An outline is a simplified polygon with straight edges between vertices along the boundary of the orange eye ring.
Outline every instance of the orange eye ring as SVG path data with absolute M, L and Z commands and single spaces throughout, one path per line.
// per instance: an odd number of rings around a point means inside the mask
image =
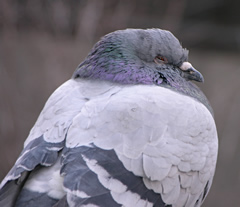
M 155 57 L 154 60 L 155 63 L 160 64 L 164 63 L 164 64 L 168 63 L 167 59 L 164 57 L 159 55 Z

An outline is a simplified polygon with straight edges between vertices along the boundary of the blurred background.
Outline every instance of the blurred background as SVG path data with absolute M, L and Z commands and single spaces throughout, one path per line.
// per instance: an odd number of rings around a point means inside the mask
M 190 52 L 190 61 L 194 67 L 201 71 L 205 78 L 205 84 L 198 84 L 208 97 L 214 109 L 220 144 L 219 157 L 215 178 L 211 191 L 203 206 L 208 207 L 216 206 L 221 207 L 232 206 L 240 206 L 240 72 L 239 60 L 240 56 L 240 1 L 234 0 L 170 0 L 166 1 L 160 0 L 77 0 L 0 0 L 0 7 L 0 181 L 14 163 L 22 148 L 23 143 L 48 97 L 60 84 L 69 79 L 77 66 L 86 56 L 95 42 L 102 36 L 115 30 L 127 28 L 160 28 L 170 30 Z

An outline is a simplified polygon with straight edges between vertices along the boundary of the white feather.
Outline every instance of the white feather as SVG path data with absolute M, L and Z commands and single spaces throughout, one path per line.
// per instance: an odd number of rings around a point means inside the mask
M 121 85 L 105 82 L 89 80 L 69 80 L 53 93 L 47 102 L 28 138 L 25 143 L 25 147 L 32 140 L 44 134 L 44 141 L 55 143 L 60 142 L 66 138 L 66 147 L 73 148 L 84 145 L 88 147 L 92 143 L 103 149 L 113 149 L 125 167 L 136 175 L 142 176 L 147 187 L 158 193 L 163 193 L 163 201 L 176 207 L 180 203 L 192 204 L 199 198 L 207 182 L 212 179 L 215 169 L 218 145 L 216 128 L 213 117 L 205 106 L 192 98 L 162 87 L 142 85 Z M 116 180 L 106 180 L 107 173 L 98 167 L 99 178 L 104 185 L 111 190 L 114 197 L 122 200 L 123 195 L 132 197 L 125 186 Z M 31 180 L 27 185 L 31 190 L 34 182 L 38 191 L 46 191 L 41 182 Z M 50 192 L 52 197 L 60 197 L 64 194 L 60 185 L 59 192 Z M 94 165 L 88 162 L 94 171 Z M 47 186 L 56 184 L 50 182 Z M 136 198 L 135 203 L 140 201 Z
M 101 93 L 101 103 L 98 98 L 91 97 L 87 104 L 84 105 L 81 112 L 74 119 L 67 136 L 66 145 L 70 147 L 82 145 L 87 145 L 92 142 L 97 146 L 104 149 L 114 149 L 119 158 L 127 169 L 140 176 L 146 176 L 144 182 L 148 188 L 160 193 L 164 190 L 167 192 L 163 197 L 164 201 L 171 204 L 178 203 L 181 199 L 181 203 L 188 202 L 193 199 L 197 200 L 203 190 L 206 182 L 213 177 L 216 162 L 217 152 L 217 136 L 215 124 L 212 116 L 206 107 L 197 101 L 191 98 L 162 87 L 135 85 L 117 86 L 115 90 L 111 83 L 102 85 L 96 81 L 95 85 Z M 196 194 L 194 198 L 191 194 L 188 201 L 186 200 L 191 190 Z M 189 173 L 194 171 L 199 171 L 199 173 Z M 94 93 L 95 96 L 97 89 Z
M 41 193 L 46 193 L 51 197 L 55 199 L 60 199 L 67 193 L 64 191 L 63 184 L 63 178 L 60 174 L 60 159 L 58 159 L 58 160 L 53 166 L 49 167 L 42 168 L 37 170 L 34 170 L 31 174 L 24 187 L 25 188 L 31 191 Z

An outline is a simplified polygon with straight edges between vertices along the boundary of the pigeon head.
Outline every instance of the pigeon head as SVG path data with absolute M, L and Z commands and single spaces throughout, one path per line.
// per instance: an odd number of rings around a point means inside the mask
M 75 77 L 106 80 L 116 82 L 123 84 L 153 84 L 157 85 L 166 84 L 173 87 L 178 82 L 193 80 L 203 82 L 203 76 L 196 70 L 192 66 L 188 61 L 188 51 L 182 47 L 180 43 L 171 32 L 159 29 L 149 29 L 145 30 L 139 29 L 127 29 L 125 30 L 119 30 L 104 36 L 93 48 L 85 60 L 78 67 L 73 76 Z
M 169 31 L 158 29 L 127 29 L 125 30 L 119 30 L 108 34 L 101 38 L 95 45 L 84 61 L 77 68 L 72 77 L 73 79 L 77 79 L 81 78 L 85 79 L 109 81 L 121 84 L 140 84 L 155 85 L 168 88 L 182 94 L 192 97 L 201 102 L 212 112 L 211 106 L 209 104 L 207 99 L 200 89 L 190 80 L 194 80 L 203 83 L 203 77 L 188 61 L 188 50 L 184 49 L 176 37 Z

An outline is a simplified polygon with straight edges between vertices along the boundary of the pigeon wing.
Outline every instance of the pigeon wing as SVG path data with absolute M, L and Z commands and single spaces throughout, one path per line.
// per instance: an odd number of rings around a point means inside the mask
M 23 151 L 21 153 L 15 164 L 1 183 L 0 202 L 4 204 L 3 206 L 12 206 L 18 194 L 21 190 L 31 171 L 40 166 L 45 166 L 47 167 L 53 165 L 58 159 L 59 152 L 64 146 L 66 133 L 72 121 L 72 119 L 80 110 L 85 101 L 80 99 L 77 96 L 79 88 L 79 84 L 72 80 L 69 80 L 57 89 L 51 96 L 46 103 L 39 117 L 25 142 Z M 78 105 L 71 104 L 75 98 L 78 98 Z
M 217 137 L 215 124 L 212 115 L 205 106 L 194 99 L 162 87 L 139 85 L 120 85 L 100 81 L 78 80 L 70 80 L 64 84 L 50 97 L 25 143 L 25 148 L 14 166 L 1 184 L 6 186 L 25 175 L 25 172 L 33 171 L 28 178 L 18 200 L 18 205 L 27 206 L 26 203 L 35 202 L 41 203 L 46 206 L 46 202 L 57 205 L 82 206 L 86 205 L 95 206 L 180 206 L 199 206 L 210 188 L 215 168 L 217 152 Z
M 175 206 L 199 206 L 203 201 L 211 184 L 215 169 L 217 153 L 217 135 L 214 120 L 211 114 L 205 106 L 194 99 L 162 87 L 137 85 L 132 86 L 127 85 L 110 96 L 103 95 L 98 98 L 89 100 L 83 107 L 80 113 L 74 118 L 67 135 L 65 148 L 63 152 L 63 167 L 61 172 L 64 177 L 64 186 L 68 194 L 67 198 L 74 204 L 79 203 L 83 205 L 90 204 L 102 206 L 116 206 L 120 204 L 124 206 L 164 206 L 168 204 Z M 112 203 L 104 205 L 108 201 Z

